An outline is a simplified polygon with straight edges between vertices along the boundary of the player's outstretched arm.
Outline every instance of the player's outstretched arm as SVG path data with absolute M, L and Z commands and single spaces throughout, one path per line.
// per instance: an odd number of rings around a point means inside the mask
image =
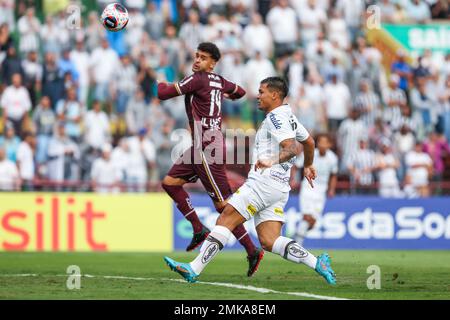
M 157 94 L 159 99 L 162 100 L 166 100 L 177 96 L 180 95 L 175 86 L 175 84 L 160 82 L 157 87 Z

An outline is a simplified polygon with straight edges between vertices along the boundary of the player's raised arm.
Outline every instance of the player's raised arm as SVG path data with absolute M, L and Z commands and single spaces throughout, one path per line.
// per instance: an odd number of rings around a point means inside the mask
M 165 100 L 181 95 L 192 93 L 200 89 L 205 80 L 204 81 L 205 74 L 201 72 L 197 72 L 193 74 L 176 83 L 168 83 L 162 82 L 158 83 L 157 90 L 158 98 L 161 100 Z

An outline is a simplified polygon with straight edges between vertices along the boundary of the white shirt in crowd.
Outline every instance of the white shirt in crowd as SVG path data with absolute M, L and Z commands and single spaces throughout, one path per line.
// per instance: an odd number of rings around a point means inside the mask
M 380 186 L 382 187 L 387 186 L 398 186 L 399 182 L 397 176 L 396 169 L 392 167 L 387 167 L 389 168 L 380 169 L 378 173 Z M 398 161 L 393 154 L 378 154 L 376 158 L 376 161 L 378 165 L 384 164 L 385 165 L 392 166 L 399 162 Z
M 328 119 L 343 119 L 347 117 L 351 100 L 351 96 L 348 87 L 345 83 L 341 82 L 337 82 L 336 84 L 331 83 L 327 83 L 324 87 L 325 99 L 326 111 Z
M 19 144 L 17 151 L 17 158 L 16 158 L 19 165 L 20 171 L 20 177 L 25 180 L 31 180 L 34 178 L 35 170 L 34 162 L 33 151 L 29 144 L 24 141 Z
M 108 142 L 110 129 L 109 124 L 108 117 L 106 113 L 102 111 L 96 112 L 93 110 L 91 110 L 86 113 L 84 121 L 85 131 L 85 140 L 89 146 L 98 149 L 107 142 Z
M 0 161 L 0 190 L 7 191 L 11 191 L 16 189 L 16 185 L 20 178 L 19 179 L 19 174 L 18 169 L 15 163 L 6 158 L 2 161 Z
M 96 83 L 102 83 L 100 84 L 109 83 L 113 79 L 113 75 L 119 66 L 120 61 L 118 56 L 116 52 L 110 48 L 104 49 L 101 47 L 97 47 L 92 53 L 90 59 L 90 65 L 93 69 L 93 76 Z
M 141 180 L 145 180 L 147 177 L 147 162 L 154 162 L 156 157 L 156 152 L 154 144 L 148 139 L 145 139 L 141 142 L 137 136 L 133 136 L 128 139 L 128 143 L 130 151 L 128 166 L 126 172 L 127 178 L 138 178 Z
M 259 51 L 263 57 L 270 57 L 272 52 L 273 46 L 272 34 L 271 34 L 270 30 L 266 25 L 261 23 L 262 24 L 251 24 L 245 27 L 243 34 L 243 42 L 246 44 L 244 50 L 246 50 L 247 56 L 254 56 L 255 52 Z
M 414 149 L 406 154 L 405 158 L 405 162 L 407 167 L 407 174 L 411 180 L 411 184 L 416 187 L 420 186 L 424 186 L 428 184 L 429 180 L 429 174 L 428 169 L 424 166 L 416 168 L 412 168 L 413 166 L 418 165 L 423 165 L 432 166 L 432 160 L 428 154 L 423 152 L 416 152 Z
M 322 193 L 326 193 L 328 189 L 329 180 L 331 175 L 336 175 L 338 172 L 338 159 L 335 153 L 328 149 L 324 156 L 321 156 L 319 150 L 315 149 L 313 166 L 316 169 L 317 177 L 314 181 L 314 192 Z M 299 168 L 303 167 L 304 157 L 303 153 L 297 158 L 296 165 Z M 301 190 L 311 188 L 308 181 L 304 178 L 302 182 Z
M 256 134 L 252 158 L 252 166 L 249 172 L 249 179 L 254 179 L 263 183 L 274 187 L 283 192 L 287 192 L 291 189 L 289 184 L 290 176 L 290 171 L 296 160 L 296 156 L 285 163 L 277 164 L 265 170 L 255 170 L 254 166 L 257 160 L 270 158 L 279 155 L 280 149 L 280 143 L 285 140 L 293 138 L 300 142 L 304 141 L 309 137 L 309 133 L 294 115 L 289 104 L 284 104 L 267 114 Z
M 312 8 L 308 5 L 306 5 L 301 10 L 297 12 L 302 26 L 301 30 L 302 40 L 304 43 L 308 43 L 310 41 L 317 39 L 317 35 L 321 30 L 321 25 L 327 21 L 327 16 L 324 10 L 317 5 Z
M 264 58 L 259 59 L 251 59 L 246 63 L 245 68 L 245 86 L 247 89 L 247 91 L 250 95 L 257 96 L 260 84 L 261 79 L 264 79 L 270 76 L 275 76 L 276 72 L 272 64 L 269 59 Z
M 80 86 L 85 86 L 89 85 L 89 55 L 86 51 L 72 50 L 70 54 L 70 60 L 74 63 L 75 67 L 78 72 L 79 76 L 78 81 Z
M 342 151 L 342 164 L 341 168 L 346 169 L 348 164 L 348 161 L 352 154 L 356 153 L 359 148 L 359 141 L 367 136 L 367 132 L 368 128 L 366 128 L 362 120 L 359 119 L 355 120 L 348 118 L 342 122 L 338 130 L 337 135 L 337 139 L 339 146 Z
M 120 189 L 112 187 L 115 184 L 121 182 L 122 178 L 122 170 L 112 159 L 106 160 L 102 158 L 98 158 L 93 162 L 91 172 L 91 180 L 97 184 L 95 191 L 98 192 L 118 192 Z
M 288 43 L 297 41 L 298 35 L 297 16 L 294 10 L 290 7 L 282 8 L 279 6 L 274 6 L 268 13 L 266 19 L 268 25 L 272 33 L 273 38 L 276 43 Z
M 3 93 L 0 103 L 2 108 L 4 108 L 7 114 L 8 118 L 15 120 L 20 120 L 26 112 L 28 112 L 31 108 L 31 102 L 28 91 L 22 86 L 18 88 L 14 86 L 8 86 Z

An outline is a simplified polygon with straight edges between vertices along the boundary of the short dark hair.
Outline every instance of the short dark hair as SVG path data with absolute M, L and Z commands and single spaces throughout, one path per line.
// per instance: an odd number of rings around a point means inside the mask
M 268 77 L 261 81 L 261 84 L 266 84 L 269 89 L 271 90 L 275 90 L 279 92 L 282 99 L 283 99 L 288 95 L 289 91 L 288 86 L 286 82 L 283 78 L 279 77 Z
M 203 42 L 198 45 L 197 50 L 209 53 L 211 56 L 216 62 L 220 60 L 221 56 L 220 50 L 218 48 L 214 43 L 208 42 Z

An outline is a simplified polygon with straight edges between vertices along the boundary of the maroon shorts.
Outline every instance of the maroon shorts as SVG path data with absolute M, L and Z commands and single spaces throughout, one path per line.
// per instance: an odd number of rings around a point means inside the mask
M 207 192 L 214 202 L 220 202 L 228 199 L 228 198 L 232 193 L 226 174 L 226 163 L 216 163 L 208 160 L 204 153 L 191 147 L 192 148 L 186 150 L 184 153 L 172 167 L 169 171 L 167 175 L 174 178 L 180 178 L 191 183 L 196 182 L 199 178 Z M 190 159 L 190 161 L 186 161 L 186 159 Z

